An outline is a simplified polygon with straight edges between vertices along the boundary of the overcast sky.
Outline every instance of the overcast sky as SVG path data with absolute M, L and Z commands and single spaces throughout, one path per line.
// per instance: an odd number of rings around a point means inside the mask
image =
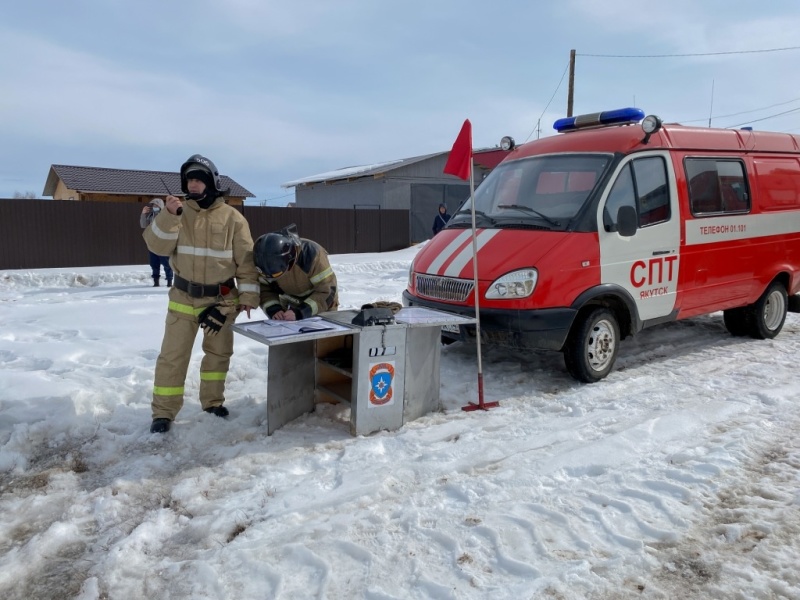
M 120 2 L 116 0 L 6 2 L 0 22 L 0 199 L 29 191 L 41 197 L 50 164 L 175 171 L 191 153 L 203 153 L 260 200 L 279 205 L 292 200 L 293 190 L 281 188 L 284 183 L 325 171 L 448 150 L 466 117 L 473 122 L 474 147 L 495 146 L 503 135 L 511 135 L 519 142 L 553 134 L 552 122 L 566 114 L 570 49 L 576 49 L 574 114 L 635 105 L 668 121 L 728 127 L 749 124 L 767 130 L 800 131 L 800 50 L 761 51 L 799 46 L 800 4 L 795 0 L 654 0 L 649 2 L 577 0 L 538 1 L 408 0 L 397 2 L 370 0 L 217 0 Z M 657 58 L 616 58 L 591 55 L 672 56 Z

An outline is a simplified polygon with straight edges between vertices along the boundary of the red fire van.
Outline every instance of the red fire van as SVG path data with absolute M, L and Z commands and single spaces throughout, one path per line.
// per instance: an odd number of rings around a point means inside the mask
M 778 335 L 789 310 L 795 311 L 800 289 L 800 136 L 781 133 L 689 127 L 665 123 L 636 109 L 621 109 L 555 121 L 560 134 L 515 147 L 511 138 L 503 138 L 509 155 L 485 179 L 442 231 L 421 248 L 412 265 L 404 303 L 474 316 L 472 210 L 475 203 L 479 303 L 482 343 L 517 347 L 562 350 L 568 372 L 579 381 L 596 382 L 612 371 L 622 339 L 659 323 L 721 311 L 730 334 L 763 339 Z M 442 334 L 457 339 L 475 338 L 475 326 L 461 326 L 459 330 Z

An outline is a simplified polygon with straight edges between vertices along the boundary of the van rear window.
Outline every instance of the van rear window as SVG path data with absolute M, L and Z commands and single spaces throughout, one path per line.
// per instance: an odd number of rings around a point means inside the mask
M 759 207 L 765 210 L 777 210 L 791 208 L 797 208 L 800 204 L 800 165 L 797 158 L 760 157 L 753 160 L 758 184 L 759 195 L 758 199 Z
M 700 216 L 748 212 L 751 205 L 744 164 L 739 160 L 711 158 L 685 158 L 684 165 L 688 187 L 690 207 L 693 215 Z

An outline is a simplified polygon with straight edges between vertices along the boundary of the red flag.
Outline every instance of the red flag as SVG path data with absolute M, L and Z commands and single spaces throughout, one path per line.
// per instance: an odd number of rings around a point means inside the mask
M 472 158 L 472 141 L 471 122 L 466 119 L 456 140 L 453 146 L 443 171 L 446 174 L 451 174 L 465 180 L 470 178 Z

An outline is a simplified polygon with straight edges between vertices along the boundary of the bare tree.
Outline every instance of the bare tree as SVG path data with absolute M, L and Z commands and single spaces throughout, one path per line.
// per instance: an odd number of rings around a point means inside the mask
M 28 191 L 24 192 L 14 192 L 13 197 L 15 199 L 36 199 L 37 197 L 36 193 L 32 191 Z

